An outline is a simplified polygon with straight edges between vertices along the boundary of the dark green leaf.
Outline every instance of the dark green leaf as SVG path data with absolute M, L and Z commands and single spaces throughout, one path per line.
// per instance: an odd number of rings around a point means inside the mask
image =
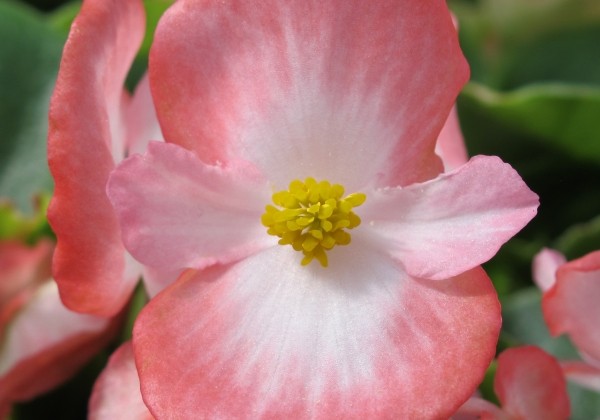
M 48 104 L 57 72 L 62 46 L 64 39 L 51 30 L 39 16 L 24 7 L 2 2 L 0 6 L 0 55 L 0 124 L 2 135 L 0 142 L 0 197 L 7 197 L 15 202 L 20 209 L 31 213 L 31 203 L 34 196 L 41 191 L 52 191 L 52 181 L 46 164 L 46 148 Z
M 581 257 L 588 253 L 596 250 L 600 250 L 600 215 L 591 221 L 573 226 L 566 231 L 554 242 L 554 247 L 566 255 L 567 259 L 569 260 Z
M 508 93 L 501 93 L 476 83 L 471 83 L 464 88 L 461 100 L 479 109 L 493 121 L 536 138 L 540 142 L 539 146 L 549 146 L 582 160 L 600 164 L 600 95 L 600 88 L 580 87 L 565 85 L 550 84 L 530 86 Z

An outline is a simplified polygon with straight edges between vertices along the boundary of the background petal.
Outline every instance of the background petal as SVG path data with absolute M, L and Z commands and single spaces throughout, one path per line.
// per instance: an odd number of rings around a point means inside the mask
M 375 237 L 379 247 L 400 261 L 411 275 L 422 278 L 443 279 L 456 275 L 489 260 L 505 242 L 520 230 L 535 216 L 538 203 L 537 195 L 532 192 L 513 169 L 496 157 L 478 156 L 471 159 L 469 163 L 450 173 L 442 175 L 436 179 L 422 184 L 416 184 L 405 188 L 377 190 L 367 196 L 367 202 L 356 211 L 363 218 L 363 223 L 357 230 L 357 235 L 364 232 Z
M 565 379 L 557 360 L 540 349 L 532 346 L 507 349 L 498 357 L 498 366 L 494 383 L 494 389 L 501 403 L 503 409 L 515 418 L 532 419 L 561 420 L 568 419 L 570 411 Z
M 444 1 L 423 2 L 418 0 L 365 2 L 352 0 L 283 2 L 272 0 L 251 3 L 240 1 L 179 1 L 165 14 L 158 27 L 150 57 L 150 79 L 160 121 L 167 141 L 176 143 L 196 152 L 199 157 L 209 163 L 223 162 L 227 164 L 241 159 L 253 162 L 277 188 L 285 187 L 293 178 L 326 178 L 354 190 L 368 183 L 377 182 L 384 185 L 404 185 L 433 177 L 442 170 L 441 163 L 433 153 L 435 141 L 461 87 L 468 78 L 468 67 L 460 51 L 450 14 Z
M 555 284 L 556 278 L 556 272 L 559 267 L 566 262 L 565 256 L 555 250 L 544 248 L 534 257 L 533 264 L 533 279 L 542 292 L 546 292 L 548 290 Z
M 0 407 L 3 401 L 24 401 L 49 390 L 72 376 L 116 335 L 118 326 L 118 319 L 110 320 L 89 315 L 77 314 L 64 307 L 60 300 L 56 284 L 52 281 L 47 281 L 13 319 L 6 330 L 0 350 Z
M 89 404 L 89 420 L 150 420 L 154 419 L 143 402 L 141 395 L 138 375 L 135 365 L 131 342 L 126 342 L 113 353 L 106 367 L 96 381 Z
M 479 397 L 470 397 L 451 418 L 451 420 L 510 420 L 509 415 L 492 403 Z
M 545 318 L 552 335 L 567 333 L 579 351 L 599 362 L 600 359 L 600 251 L 596 251 L 576 260 L 572 261 L 561 266 L 556 273 L 556 285 L 543 295 L 542 306 Z
M 449 416 L 472 394 L 493 357 L 500 324 L 499 304 L 490 281 L 480 268 L 439 283 L 408 278 L 390 259 L 354 242 L 351 246 L 333 250 L 328 268 L 300 265 L 301 256 L 286 247 L 270 248 L 231 266 L 215 266 L 196 273 L 190 271 L 152 300 L 141 313 L 135 325 L 133 343 L 145 402 L 156 417 L 176 412 L 184 417 L 363 418 L 428 418 Z
M 227 262 L 242 258 L 266 246 L 272 246 L 277 242 L 268 235 L 260 220 L 264 207 L 269 201 L 266 187 L 263 182 L 254 179 L 247 174 L 204 164 L 191 152 L 172 144 L 151 142 L 145 155 L 136 155 L 123 162 L 111 176 L 108 186 L 108 193 L 120 220 L 123 233 L 123 241 L 134 257 L 145 264 L 163 271 L 174 271 L 190 267 L 199 268 L 218 262 Z
M 32 297 L 38 287 L 50 278 L 50 265 L 53 247 L 51 241 L 41 241 L 33 247 L 29 247 L 17 242 L 0 242 L 0 337 L 4 331 L 4 327 L 18 310 Z
M 58 240 L 53 269 L 65 305 L 78 311 L 102 315 L 114 315 L 123 307 L 139 276 L 139 272 L 129 275 L 124 248 L 121 242 L 118 222 L 104 191 L 109 173 L 125 153 L 125 135 L 122 117 L 124 96 L 123 83 L 128 70 L 143 37 L 145 21 L 141 2 L 137 0 L 91 0 L 85 2 L 72 28 L 63 55 L 60 71 L 50 107 L 48 149 L 49 166 L 55 181 L 55 193 L 48 212 L 49 220 Z
M 568 361 L 564 362 L 561 362 L 562 369 L 568 380 L 600 393 L 600 366 L 595 366 L 588 363 L 577 361 Z

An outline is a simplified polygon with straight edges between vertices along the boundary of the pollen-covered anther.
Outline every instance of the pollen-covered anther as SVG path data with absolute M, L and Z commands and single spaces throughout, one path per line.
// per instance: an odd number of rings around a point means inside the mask
M 295 180 L 290 183 L 289 189 L 275 193 L 272 197 L 274 205 L 267 205 L 266 210 L 261 219 L 263 225 L 267 227 L 268 234 L 280 237 L 279 244 L 284 245 L 291 245 L 295 250 L 303 253 L 302 265 L 307 265 L 315 258 L 325 268 L 328 264 L 327 251 L 338 245 L 348 245 L 351 241 L 351 237 L 347 230 L 357 227 L 362 221 L 351 209 L 365 203 L 366 195 L 362 193 L 352 193 L 343 198 L 344 188 L 338 184 L 331 184 L 327 181 L 318 182 L 314 179 L 309 177 L 305 181 Z

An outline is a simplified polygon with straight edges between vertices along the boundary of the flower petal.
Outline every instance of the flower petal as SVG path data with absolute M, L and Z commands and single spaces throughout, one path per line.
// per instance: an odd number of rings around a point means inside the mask
M 39 288 L 33 298 L 20 310 L 7 329 L 0 352 L 0 407 L 4 401 L 24 401 L 51 389 L 69 378 L 114 337 L 117 331 L 118 320 L 110 320 L 93 316 L 74 313 L 64 307 L 61 302 L 56 284 L 52 281 L 48 281 Z
M 58 243 L 54 258 L 54 275 L 60 286 L 61 295 L 66 305 L 78 311 L 106 316 L 115 314 L 124 306 L 139 276 L 139 272 L 132 276 L 126 276 L 125 251 L 120 239 L 118 223 L 104 190 L 109 174 L 125 152 L 125 140 L 123 120 L 124 99 L 123 82 L 144 33 L 144 12 L 140 0 L 91 0 L 85 2 L 73 26 L 66 44 L 55 90 L 51 101 L 48 146 L 49 166 L 55 181 L 55 193 L 48 212 L 48 218 L 58 238 Z
M 581 258 L 562 265 L 556 272 L 556 284 L 543 295 L 542 306 L 546 322 L 552 334 L 556 335 L 567 333 L 578 350 L 595 360 L 600 361 L 600 304 L 600 251 L 595 251 Z
M 378 190 L 369 195 L 366 202 L 358 211 L 364 222 L 356 232 L 371 234 L 383 251 L 387 252 L 402 263 L 409 274 L 418 277 L 438 280 L 451 277 L 485 262 L 493 256 L 503 244 L 522 228 L 535 216 L 538 203 L 537 195 L 530 191 L 516 172 L 496 157 L 478 156 L 473 158 L 465 165 L 454 171 L 422 184 L 415 184 L 405 188 Z
M 559 267 L 566 262 L 566 258 L 559 252 L 548 248 L 544 248 L 534 257 L 533 264 L 533 279 L 542 292 L 546 292 L 555 284 L 556 278 L 556 272 Z
M 450 171 L 464 164 L 469 160 L 462 133 L 460 128 L 456 106 L 454 106 L 451 111 L 438 137 L 435 148 L 436 154 L 441 157 L 444 164 L 444 171 Z
M 451 420 L 510 420 L 510 416 L 492 403 L 479 397 L 470 397 L 451 418 Z
M 147 146 L 150 141 L 164 141 L 163 136 L 157 118 L 150 90 L 149 79 L 146 72 L 136 87 L 135 92 L 126 110 L 128 150 L 129 154 L 142 153 L 146 150 Z
M 576 383 L 582 386 L 600 393 L 600 367 L 583 362 L 577 361 L 568 361 L 566 362 L 561 362 L 562 369 L 568 380 Z
M 105 368 L 95 383 L 89 405 L 89 420 L 149 420 L 154 419 L 142 400 L 138 375 L 134 361 L 131 341 L 122 345 L 114 352 Z
M 191 267 L 200 268 L 219 262 L 227 262 L 242 258 L 267 246 L 271 246 L 277 242 L 268 235 L 260 220 L 265 204 L 269 202 L 266 185 L 243 173 L 204 164 L 191 152 L 172 144 L 152 142 L 144 156 L 136 155 L 123 162 L 111 176 L 108 186 L 108 193 L 121 223 L 124 243 L 135 258 L 147 265 L 168 271 Z
M 143 266 L 143 282 L 147 293 L 150 298 L 152 298 L 169 285 L 175 282 L 179 278 L 182 273 L 182 269 L 164 271 L 155 267 Z
M 494 383 L 494 390 L 500 401 L 504 410 L 509 413 L 515 418 L 530 419 L 560 420 L 567 419 L 570 413 L 569 400 L 564 377 L 558 361 L 537 347 L 527 346 L 505 350 L 498 358 L 498 367 Z
M 30 300 L 37 288 L 50 277 L 50 265 L 53 246 L 50 241 L 41 241 L 33 247 L 29 247 L 17 242 L 0 242 L 0 337 L 2 336 L 5 326 L 19 309 Z
M 276 0 L 256 2 L 228 1 L 205 1 L 201 3 L 186 0 L 175 3 L 163 17 L 157 29 L 150 57 L 150 79 L 160 121 L 167 139 L 196 152 L 199 157 L 209 163 L 247 160 L 256 165 L 277 188 L 285 187 L 292 179 L 310 176 L 341 183 L 351 191 L 374 182 L 384 185 L 404 185 L 431 178 L 441 171 L 441 163 L 433 153 L 435 140 L 461 87 L 468 79 L 468 67 L 459 47 L 457 35 L 445 2 L 412 0 L 367 2 L 354 0 L 280 2 Z
M 490 281 L 480 268 L 453 279 L 433 283 L 410 278 L 391 260 L 358 242 L 331 253 L 329 268 L 300 265 L 301 256 L 286 247 L 272 247 L 231 266 L 214 266 L 199 272 L 188 271 L 175 283 L 152 300 L 141 313 L 135 325 L 133 343 L 144 399 L 155 417 L 175 412 L 183 417 L 324 418 L 427 418 L 449 416 L 474 392 L 493 356 L 500 327 L 499 303 Z

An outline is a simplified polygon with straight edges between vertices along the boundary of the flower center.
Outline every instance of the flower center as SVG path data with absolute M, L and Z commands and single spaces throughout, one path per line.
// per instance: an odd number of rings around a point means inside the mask
M 290 183 L 288 190 L 279 191 L 272 196 L 273 203 L 280 208 L 267 204 L 266 210 L 261 219 L 263 225 L 268 228 L 267 233 L 280 238 L 279 245 L 291 245 L 294 249 L 304 254 L 301 264 L 306 265 L 316 258 L 324 268 L 328 265 L 327 251 L 338 245 L 348 245 L 351 241 L 351 235 L 345 230 L 356 228 L 361 222 L 360 218 L 351 210 L 365 202 L 367 196 L 362 193 L 354 193 L 342 198 L 344 191 L 343 186 L 325 181 L 318 182 L 314 179 L 309 177 L 305 181 L 295 180 Z

